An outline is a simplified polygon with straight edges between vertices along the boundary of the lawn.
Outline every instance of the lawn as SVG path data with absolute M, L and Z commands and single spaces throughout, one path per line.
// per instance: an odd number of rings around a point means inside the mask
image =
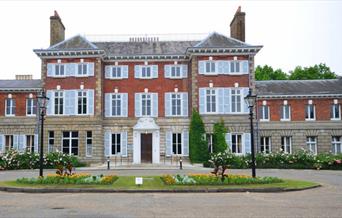
M 318 184 L 313 182 L 296 180 L 283 180 L 283 182 L 266 184 L 260 184 L 238 185 L 192 185 L 167 185 L 163 182 L 159 176 L 147 176 L 143 177 L 143 185 L 139 186 L 135 185 L 135 176 L 120 176 L 118 180 L 114 184 L 110 185 L 87 185 L 65 184 L 61 185 L 51 184 L 20 184 L 15 181 L 8 181 L 0 182 L 0 187 L 4 187 L 41 188 L 55 188 L 66 189 L 70 188 L 99 189 L 122 190 L 197 190 L 226 189 L 249 189 L 272 188 L 280 188 L 286 190 L 298 190 L 317 186 Z

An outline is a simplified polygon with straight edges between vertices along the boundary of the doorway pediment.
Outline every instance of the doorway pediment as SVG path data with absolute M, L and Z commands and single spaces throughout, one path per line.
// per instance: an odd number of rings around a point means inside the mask
M 140 131 L 144 131 L 159 130 L 160 128 L 155 122 L 154 118 L 139 118 L 137 123 L 133 128 L 133 130 Z

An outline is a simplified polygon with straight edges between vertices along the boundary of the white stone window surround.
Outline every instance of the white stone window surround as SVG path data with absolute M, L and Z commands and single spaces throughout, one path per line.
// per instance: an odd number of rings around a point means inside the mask
M 94 98 L 95 98 L 93 89 L 73 89 L 71 90 L 47 90 L 47 96 L 49 99 L 47 107 L 47 116 L 85 116 L 94 115 Z M 86 95 L 87 101 L 86 103 L 87 107 L 87 113 L 85 114 L 79 114 L 78 111 L 78 93 L 80 92 L 85 92 L 88 94 Z M 57 113 L 56 112 L 56 97 L 62 101 L 57 101 L 57 103 L 62 103 L 61 109 L 59 106 Z M 56 96 L 56 93 L 58 93 L 58 96 Z
M 105 79 L 116 80 L 128 79 L 129 75 L 129 67 L 130 66 L 121 64 L 119 65 L 106 65 L 105 68 Z
M 240 75 L 249 74 L 249 61 L 247 60 L 202 60 L 198 61 L 198 70 L 199 74 L 208 75 L 216 75 L 220 74 L 227 75 Z
M 280 121 L 291 121 L 291 105 L 289 105 L 287 100 L 284 100 L 283 104 L 281 108 L 282 112 L 281 110 L 281 116 Z M 288 115 L 288 118 L 285 116 Z
M 305 107 L 305 121 L 315 121 L 316 119 L 316 109 L 315 105 L 314 105 L 312 100 L 308 100 L 308 104 Z
M 317 136 L 307 136 L 306 139 L 306 143 L 307 149 L 311 152 L 316 155 L 317 153 Z
M 15 99 L 11 98 L 6 98 L 5 101 L 5 116 L 7 117 L 11 117 L 15 116 L 16 110 L 16 103 Z
M 37 103 L 36 99 L 32 98 L 26 98 L 26 116 L 32 117 L 30 116 L 36 116 L 37 110 Z
M 271 153 L 272 151 L 272 149 L 271 136 L 261 136 L 260 139 L 260 152 L 263 153 Z M 263 147 L 263 151 L 262 149 Z
M 341 104 L 339 104 L 337 99 L 336 98 L 331 106 L 331 120 L 336 121 L 341 120 Z
M 57 78 L 76 77 L 87 77 L 94 76 L 95 66 L 94 68 L 95 64 L 92 62 L 80 62 L 68 63 L 64 63 L 58 62 L 60 63 L 48 63 L 47 66 L 47 77 Z M 82 66 L 81 69 L 82 74 L 79 74 L 79 66 Z M 86 69 L 86 73 L 85 75 L 83 71 Z M 82 67 L 85 66 L 87 67 Z

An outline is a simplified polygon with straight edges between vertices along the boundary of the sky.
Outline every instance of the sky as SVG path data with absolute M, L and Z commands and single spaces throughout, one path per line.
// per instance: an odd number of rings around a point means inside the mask
M 297 66 L 310 66 L 321 63 L 326 63 L 333 71 L 342 76 L 342 59 L 340 53 L 342 49 L 342 1 L 311 1 L 307 0 L 297 1 L 220 0 L 180 0 L 168 1 L 164 0 L 138 1 L 131 0 L 121 1 L 110 0 L 100 1 L 63 0 L 51 1 L 47 0 L 33 1 L 20 1 L 16 0 L 8 1 L 0 0 L 0 26 L 1 30 L 0 39 L 0 79 L 14 79 L 16 74 L 32 74 L 35 79 L 39 79 L 41 63 L 39 58 L 34 53 L 32 49 L 49 48 L 49 17 L 57 10 L 66 28 L 66 39 L 78 34 L 85 35 L 94 35 L 166 34 L 185 33 L 189 34 L 217 32 L 229 36 L 230 34 L 229 25 L 239 5 L 246 14 L 246 43 L 254 45 L 264 45 L 262 49 L 255 57 L 256 65 L 269 65 L 276 69 L 280 68 L 286 72 L 293 69 Z

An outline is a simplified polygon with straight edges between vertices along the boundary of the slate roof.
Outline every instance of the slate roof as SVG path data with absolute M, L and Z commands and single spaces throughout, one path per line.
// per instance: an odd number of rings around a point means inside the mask
M 75 50 L 90 49 L 90 50 L 94 49 L 98 49 L 94 44 L 89 41 L 84 37 L 79 35 L 77 35 L 73 37 L 51 46 L 46 50 Z
M 239 47 L 247 47 L 251 45 L 233 38 L 227 37 L 221 34 L 214 32 L 207 37 L 195 46 L 195 47 L 208 48 L 222 48 L 230 47 L 228 48 Z
M 129 55 L 184 55 L 188 47 L 192 47 L 200 41 L 157 41 L 155 42 L 93 42 L 97 47 L 104 50 L 108 56 L 123 55 L 121 56 Z
M 151 55 L 184 55 L 188 48 L 228 48 L 249 47 L 250 45 L 235 39 L 222 35 L 218 33 L 214 32 L 209 35 L 201 41 L 196 40 L 182 41 L 144 41 L 138 42 L 134 41 L 126 42 L 115 41 L 103 42 L 89 42 L 86 38 L 79 35 L 73 37 L 69 39 L 65 40 L 50 47 L 46 50 L 58 51 L 68 50 L 84 50 L 88 49 L 93 50 L 104 50 L 107 56 L 116 56 Z
M 342 94 L 342 80 L 340 77 L 339 79 L 319 80 L 288 80 L 256 81 L 257 95 L 262 96 L 273 96 L 296 95 L 327 95 Z
M 41 80 L 0 80 L 0 90 L 26 90 L 26 89 L 30 90 L 35 89 L 39 89 L 42 87 Z

